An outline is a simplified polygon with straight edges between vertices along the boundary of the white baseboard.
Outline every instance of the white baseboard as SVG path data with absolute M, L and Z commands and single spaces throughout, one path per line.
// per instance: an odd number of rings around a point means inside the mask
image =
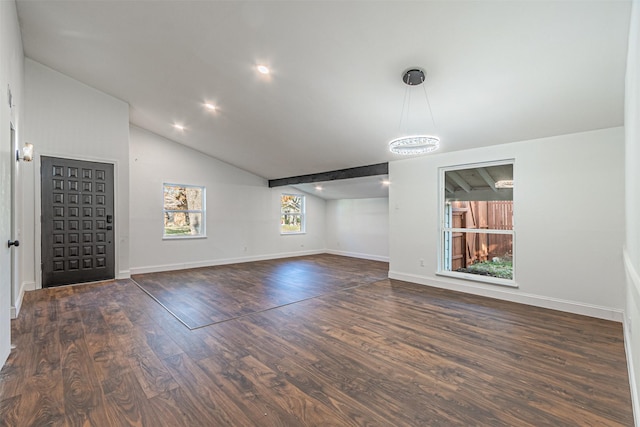
M 137 267 L 130 268 L 130 275 L 158 272 L 178 270 L 194 268 L 215 266 L 267 260 L 274 259 L 287 258 L 311 255 L 315 255 L 325 253 L 325 250 L 310 250 L 306 251 L 302 251 L 264 255 L 242 257 L 210 260 L 182 263 Z
M 371 260 L 376 261 L 389 262 L 389 256 L 383 256 L 368 254 L 336 250 L 326 250 L 325 253 L 342 256 L 357 258 Z
M 119 271 L 115 278 L 117 279 L 115 280 L 129 279 L 131 274 L 129 270 L 122 270 L 124 271 Z
M 613 321 L 622 322 L 624 315 L 623 310 L 616 309 L 571 301 L 518 292 L 513 290 L 507 290 L 503 288 L 488 289 L 488 288 L 470 283 L 461 283 L 453 281 L 448 281 L 422 276 L 389 271 L 389 278 L 404 281 L 477 295 L 544 308 L 552 309 L 577 314 Z
M 632 408 L 634 416 L 634 424 L 636 427 L 640 426 L 638 419 L 640 416 L 640 408 L 638 405 L 638 393 L 637 384 L 635 378 L 635 370 L 633 362 L 631 343 L 631 328 L 628 320 L 625 315 L 625 319 L 623 322 L 624 340 L 627 363 L 629 381 L 632 401 Z
M 28 291 L 35 290 L 36 286 L 35 282 L 22 282 L 15 306 L 11 306 L 11 319 L 15 319 L 18 315 L 21 307 L 25 292 Z
M 633 341 L 631 319 L 630 314 L 626 313 L 623 324 L 624 330 L 624 338 L 629 380 L 630 386 L 634 419 L 634 424 L 636 427 L 640 426 L 640 397 L 638 393 L 638 385 L 636 381 L 633 353 Z M 634 301 L 640 297 L 640 275 L 634 266 L 625 247 L 623 250 L 623 261 L 628 281 L 626 285 L 634 288 L 627 290 L 627 298 L 632 300 L 627 302 L 627 309 L 629 309 L 631 304 L 640 304 L 640 300 Z

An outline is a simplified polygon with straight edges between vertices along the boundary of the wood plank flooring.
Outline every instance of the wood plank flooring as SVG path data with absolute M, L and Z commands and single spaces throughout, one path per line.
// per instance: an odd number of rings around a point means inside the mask
M 360 265 L 351 261 L 351 258 L 328 255 L 317 255 L 276 260 L 262 261 L 176 271 L 133 275 L 132 279 L 146 292 L 155 299 L 189 328 L 193 329 L 312 298 L 337 291 L 378 281 L 386 278 L 388 274 L 388 263 L 371 261 L 364 270 Z
M 633 426 L 633 420 L 621 324 L 385 279 L 370 283 L 323 292 L 319 296 L 190 330 L 129 280 L 47 289 L 27 293 L 18 319 L 12 321 L 13 343 L 17 345 L 0 374 L 0 425 L 15 426 L 403 426 L 594 426 Z M 332 281 L 332 263 L 344 262 L 363 272 L 378 269 L 380 263 L 321 255 L 305 273 L 317 278 L 319 283 Z M 293 262 L 313 263 L 308 257 Z

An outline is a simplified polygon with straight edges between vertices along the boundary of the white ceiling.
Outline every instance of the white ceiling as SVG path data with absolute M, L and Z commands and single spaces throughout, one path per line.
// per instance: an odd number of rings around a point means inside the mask
M 291 185 L 293 187 L 306 193 L 320 197 L 327 200 L 338 199 L 378 198 L 388 197 L 388 192 L 390 183 L 388 175 L 379 175 L 375 176 L 362 177 L 329 181 L 313 183 Z
M 269 179 L 281 178 L 380 163 L 400 158 L 387 151 L 387 141 L 397 136 L 405 89 L 400 74 L 411 65 L 427 69 L 426 86 L 443 152 L 623 125 L 624 79 L 631 1 L 286 1 L 64 1 L 17 0 L 25 53 L 28 57 L 129 103 L 131 123 Z M 415 108 L 406 127 L 411 131 L 434 132 L 427 110 Z M 258 62 L 271 66 L 272 73 L 266 77 L 255 72 Z M 202 108 L 205 101 L 217 104 L 220 110 L 213 113 Z M 176 122 L 187 127 L 183 132 L 171 127 Z

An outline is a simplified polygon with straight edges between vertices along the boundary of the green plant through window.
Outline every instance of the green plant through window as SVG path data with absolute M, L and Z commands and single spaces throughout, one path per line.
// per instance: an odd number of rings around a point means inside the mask
M 458 271 L 474 274 L 494 277 L 508 279 L 513 279 L 513 262 L 509 259 L 503 259 L 496 257 L 489 261 L 482 261 L 474 263 L 465 268 L 458 269 Z
M 163 184 L 164 208 L 163 207 L 164 223 L 164 237 L 173 237 L 204 236 L 205 226 L 204 195 L 205 191 L 204 187 L 178 184 Z
M 305 211 L 305 196 L 296 194 L 281 194 L 281 216 L 280 225 L 282 234 L 299 233 L 303 233 L 305 230 L 305 217 L 304 219 Z

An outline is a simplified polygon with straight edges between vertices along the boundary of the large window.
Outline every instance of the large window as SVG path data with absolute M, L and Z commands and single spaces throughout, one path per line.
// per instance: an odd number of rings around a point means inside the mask
M 205 187 L 179 184 L 168 184 L 166 182 L 163 186 L 164 204 L 163 208 L 164 222 L 164 238 L 201 237 L 205 236 Z
M 305 233 L 305 196 L 297 194 L 281 194 L 281 215 L 280 226 L 282 234 L 286 234 Z
M 441 170 L 441 186 L 442 202 L 440 273 L 469 279 L 514 286 L 514 254 L 513 193 L 514 188 L 513 173 L 513 161 L 498 163 L 489 163 Z

